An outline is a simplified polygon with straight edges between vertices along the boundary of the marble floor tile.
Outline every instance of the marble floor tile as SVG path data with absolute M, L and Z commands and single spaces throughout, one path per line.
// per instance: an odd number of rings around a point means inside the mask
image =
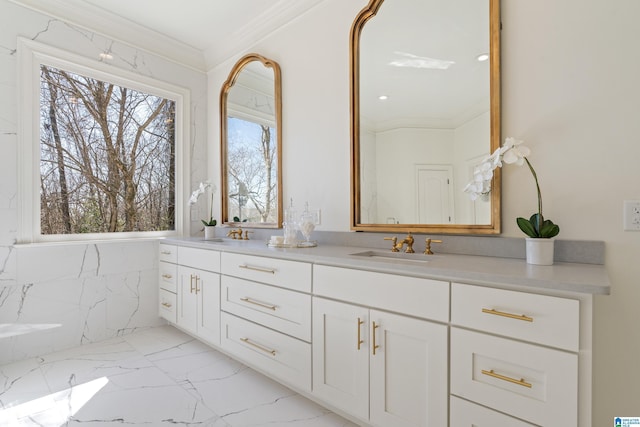
M 97 426 L 106 427 L 127 425 L 162 426 L 241 427 L 257 426 L 284 427 L 351 427 L 355 425 L 272 380 L 170 326 L 162 326 L 142 330 L 132 334 L 6 365 L 0 367 L 0 426 L 22 427 L 31 426 Z

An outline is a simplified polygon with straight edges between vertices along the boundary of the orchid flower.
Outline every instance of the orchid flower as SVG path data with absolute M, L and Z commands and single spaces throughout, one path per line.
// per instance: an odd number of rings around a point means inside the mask
M 200 183 L 198 188 L 193 191 L 189 200 L 189 205 L 191 206 L 198 202 L 199 197 L 207 191 L 207 189 L 211 189 L 211 195 L 210 216 L 208 221 L 201 220 L 205 226 L 214 226 L 218 223 L 213 217 L 213 200 L 214 194 L 216 190 L 216 186 L 212 183 L 208 181 L 205 181 Z
M 493 171 L 504 164 L 515 164 L 520 166 L 526 163 L 535 180 L 538 199 L 538 212 L 532 215 L 528 220 L 522 217 L 517 218 L 517 223 L 520 229 L 526 234 L 531 237 L 544 238 L 550 238 L 556 236 L 559 232 L 559 227 L 550 220 L 544 220 L 542 213 L 542 200 L 540 188 L 536 172 L 527 158 L 531 153 L 530 149 L 524 145 L 522 140 L 518 140 L 512 137 L 507 137 L 503 145 L 496 150 L 479 164 L 474 169 L 472 181 L 466 185 L 463 191 L 469 194 L 472 201 L 489 194 L 491 190 L 491 183 L 493 176 Z

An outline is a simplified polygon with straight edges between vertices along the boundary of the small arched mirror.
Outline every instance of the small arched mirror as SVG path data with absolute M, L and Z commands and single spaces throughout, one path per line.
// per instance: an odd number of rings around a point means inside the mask
M 277 228 L 282 225 L 282 181 L 281 160 L 282 156 L 281 129 L 281 77 L 279 65 L 275 62 L 257 54 L 247 54 L 235 64 L 222 88 L 220 98 L 221 142 L 221 191 L 222 223 L 240 224 L 250 227 Z
M 500 37 L 499 0 L 371 0 L 354 21 L 351 33 L 351 57 L 352 229 L 359 231 L 404 231 L 465 234 L 496 234 L 500 232 L 500 169 L 496 170 L 491 194 L 474 202 L 463 191 L 477 164 L 500 145 Z

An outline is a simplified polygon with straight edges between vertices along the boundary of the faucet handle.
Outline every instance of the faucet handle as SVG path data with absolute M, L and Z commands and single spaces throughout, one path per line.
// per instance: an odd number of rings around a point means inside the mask
M 399 250 L 397 247 L 397 236 L 392 236 L 394 237 L 384 237 L 384 240 L 388 240 L 392 241 L 392 247 L 391 251 L 394 252 L 399 252 Z
M 429 255 L 433 255 L 434 253 L 431 248 L 431 243 L 442 243 L 442 240 L 438 240 L 429 238 L 426 238 L 426 247 L 424 253 L 424 254 Z
M 249 237 L 249 233 L 254 233 L 254 231 L 250 231 L 245 229 L 244 234 L 244 240 L 250 240 Z

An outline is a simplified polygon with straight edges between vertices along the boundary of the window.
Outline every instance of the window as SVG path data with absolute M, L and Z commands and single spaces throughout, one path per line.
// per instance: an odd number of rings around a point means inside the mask
M 183 152 L 186 129 L 183 104 L 188 103 L 188 91 L 95 62 L 95 63 L 24 39 L 21 44 L 21 64 L 27 77 L 22 86 L 25 104 L 22 109 L 24 117 L 22 148 L 21 219 L 20 242 L 100 239 L 181 234 L 184 225 L 182 172 L 186 169 L 182 163 L 186 157 Z

